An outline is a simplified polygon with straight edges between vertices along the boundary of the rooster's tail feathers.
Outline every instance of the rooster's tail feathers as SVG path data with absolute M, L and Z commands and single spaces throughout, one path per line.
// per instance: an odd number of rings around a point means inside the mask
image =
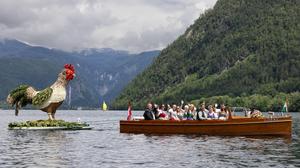
M 31 99 L 27 97 L 27 89 L 30 87 L 27 85 L 21 85 L 11 91 L 7 98 L 7 102 L 13 107 L 15 104 L 15 115 L 18 115 L 18 110 L 22 107 L 26 106 L 29 103 L 31 103 Z

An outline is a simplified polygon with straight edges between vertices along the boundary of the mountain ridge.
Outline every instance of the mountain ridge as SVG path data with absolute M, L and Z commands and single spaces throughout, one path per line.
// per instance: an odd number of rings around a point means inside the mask
M 182 99 L 189 101 L 216 96 L 245 97 L 255 94 L 268 95 L 275 95 L 280 93 L 284 93 L 288 94 L 299 91 L 300 85 L 299 70 L 300 66 L 299 55 L 300 23 L 297 21 L 300 17 L 300 2 L 295 0 L 289 0 L 285 1 L 281 0 L 272 1 L 262 0 L 253 0 L 249 1 L 243 0 L 218 0 L 214 7 L 203 14 L 177 39 L 167 47 L 161 51 L 161 53 L 149 67 L 132 81 L 117 98 L 114 102 L 115 108 L 125 108 L 129 99 L 133 102 L 137 108 L 143 108 L 148 101 L 153 101 L 157 103 L 169 103 L 178 102 Z
M 151 63 L 154 58 L 158 55 L 159 51 L 149 51 L 148 53 L 132 54 L 128 52 L 110 49 L 105 49 L 100 52 L 85 53 L 69 52 L 56 49 L 51 49 L 38 46 L 32 46 L 19 41 L 6 39 L 6 43 L 0 42 L 0 100 L 4 101 L 9 91 L 18 85 L 23 84 L 30 84 L 38 89 L 42 89 L 50 85 L 56 78 L 65 63 L 72 63 L 75 67 L 77 78 L 70 82 L 72 96 L 70 105 L 67 104 L 68 100 L 64 103 L 64 107 L 77 107 L 79 106 L 95 108 L 100 106 L 100 102 L 105 100 L 109 105 L 111 100 L 115 98 L 126 84 L 137 74 Z

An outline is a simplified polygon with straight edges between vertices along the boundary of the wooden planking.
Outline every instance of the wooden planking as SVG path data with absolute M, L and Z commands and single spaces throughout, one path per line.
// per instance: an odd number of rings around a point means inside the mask
M 221 135 L 235 135 L 233 136 L 242 135 L 270 135 L 281 136 L 291 135 L 292 128 L 291 130 L 292 121 L 291 117 L 280 117 L 282 118 L 268 119 L 259 119 L 245 118 L 233 119 L 225 121 L 219 120 L 188 121 L 172 121 L 150 120 L 130 121 L 120 120 L 120 133 L 138 133 L 171 134 L 186 134 Z

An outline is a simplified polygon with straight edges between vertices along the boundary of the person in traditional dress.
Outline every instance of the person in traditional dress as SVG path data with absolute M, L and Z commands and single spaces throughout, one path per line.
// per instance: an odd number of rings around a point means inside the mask
M 168 109 L 170 110 L 168 111 L 170 116 L 169 115 L 170 119 L 171 120 L 180 120 L 177 115 L 177 114 L 176 110 L 177 106 L 178 105 L 174 104 L 173 103 L 172 108 Z
M 177 106 L 176 110 L 177 114 L 177 117 L 181 120 L 183 120 L 184 116 L 184 110 L 180 107 L 182 106 Z
M 207 115 L 208 111 L 205 107 L 205 105 L 206 104 L 202 103 L 199 111 L 198 111 L 196 116 L 197 120 L 206 120 L 207 119 Z
M 190 106 L 186 105 L 184 107 L 184 115 L 183 119 L 186 120 L 193 120 L 193 115 L 189 109 L 189 107 Z
M 213 111 L 212 105 L 209 105 L 208 108 L 207 118 L 210 119 L 217 119 L 218 118 L 217 114 Z
M 169 118 L 166 111 L 167 111 L 167 110 L 164 104 L 163 104 L 159 107 L 158 112 L 159 112 L 158 117 L 159 120 L 168 120 Z

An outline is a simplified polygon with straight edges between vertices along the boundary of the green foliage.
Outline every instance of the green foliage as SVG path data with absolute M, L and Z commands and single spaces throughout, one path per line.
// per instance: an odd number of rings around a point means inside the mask
M 219 0 L 216 4 L 213 9 L 206 12 L 189 27 L 186 32 L 161 52 L 152 65 L 130 83 L 115 101 L 113 104 L 115 108 L 124 108 L 129 100 L 139 108 L 144 107 L 146 101 L 162 102 L 166 103 L 175 102 L 180 102 L 181 99 L 188 101 L 204 98 L 213 97 L 217 95 L 227 95 L 230 97 L 239 97 L 236 102 L 229 102 L 231 103 L 244 104 L 246 100 L 241 97 L 249 97 L 249 104 L 261 107 L 263 103 L 267 103 L 267 97 L 276 97 L 282 93 L 289 94 L 299 91 L 300 85 L 300 22 L 298 21 L 300 17 L 300 1 L 296 0 L 278 0 L 274 1 L 258 0 Z M 254 95 L 262 95 L 257 97 Z
M 10 96 L 12 97 L 14 101 L 13 100 L 13 105 L 19 102 L 20 102 L 20 103 L 22 107 L 26 105 L 28 102 L 27 98 L 26 97 L 26 91 L 29 86 L 27 85 L 21 85 L 19 86 L 10 92 Z
M 9 123 L 8 127 L 10 128 L 19 127 L 58 127 L 75 128 L 85 127 L 89 126 L 89 125 L 85 123 L 71 122 L 67 122 L 63 120 L 32 120 L 34 121 L 19 122 L 15 122 Z
M 32 104 L 36 106 L 39 105 L 43 104 L 47 99 L 49 99 L 53 91 L 53 89 L 49 87 L 43 90 L 38 93 L 37 94 L 37 95 L 33 97 L 32 102 Z
M 248 96 L 242 96 L 232 97 L 225 95 L 227 96 L 214 96 L 206 98 L 203 98 L 191 101 L 193 103 L 197 105 L 202 104 L 200 103 L 204 102 L 207 104 L 216 104 L 214 103 L 220 104 L 224 103 L 228 106 L 235 107 L 249 107 L 258 109 L 262 111 L 273 111 L 280 112 L 287 98 L 288 102 L 288 110 L 291 112 L 299 112 L 300 110 L 300 92 L 289 93 L 291 94 L 280 93 L 274 96 L 267 95 L 269 96 L 264 95 L 256 94 Z

